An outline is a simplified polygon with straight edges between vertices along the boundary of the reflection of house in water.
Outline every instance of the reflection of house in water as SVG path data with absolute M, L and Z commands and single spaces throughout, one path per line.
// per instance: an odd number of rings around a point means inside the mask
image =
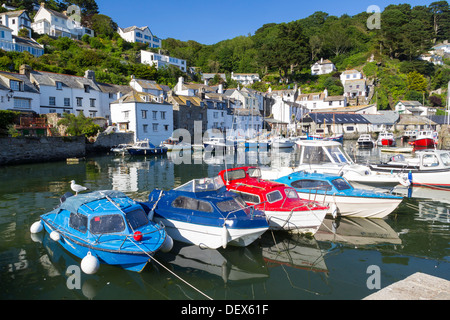
M 445 206 L 443 203 L 431 201 L 432 202 L 426 201 L 420 201 L 419 204 L 419 215 L 415 220 L 429 221 L 445 223 L 447 224 L 450 223 L 450 206 Z
M 112 189 L 124 192 L 136 192 L 144 189 L 147 192 L 151 192 L 154 188 L 167 189 L 173 188 L 174 182 L 174 163 L 166 159 L 160 158 L 153 159 L 153 157 L 137 157 L 133 158 L 120 158 L 121 163 L 115 167 L 110 167 L 109 171 L 112 181 Z

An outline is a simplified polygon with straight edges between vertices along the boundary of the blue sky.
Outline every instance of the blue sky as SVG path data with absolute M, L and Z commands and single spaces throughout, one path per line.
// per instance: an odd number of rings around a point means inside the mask
M 419 5 L 428 5 L 434 1 L 416 0 L 391 1 L 387 0 L 311 0 L 307 1 L 299 0 L 227 0 L 223 1 L 213 0 L 179 0 L 157 1 L 130 0 L 126 1 L 120 0 L 96 0 L 100 13 L 111 17 L 120 27 L 139 26 L 148 26 L 154 35 L 164 39 L 169 37 L 185 41 L 194 40 L 203 44 L 213 44 L 223 40 L 230 39 L 242 35 L 252 34 L 264 24 L 273 22 L 277 23 L 288 22 L 304 18 L 318 11 L 323 11 L 331 15 L 340 16 L 344 14 L 354 15 L 366 11 L 370 5 L 377 5 L 382 10 L 389 4 L 409 3 L 413 7 Z

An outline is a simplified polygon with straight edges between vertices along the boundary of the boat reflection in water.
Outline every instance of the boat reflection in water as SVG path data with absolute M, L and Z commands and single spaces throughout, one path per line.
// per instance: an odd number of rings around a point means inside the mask
M 186 273 L 188 273 L 194 270 L 204 272 L 222 279 L 225 284 L 231 281 L 239 281 L 265 279 L 269 277 L 268 271 L 262 258 L 261 251 L 257 246 L 239 247 L 232 247 L 225 250 L 205 249 L 195 245 L 191 245 L 179 242 L 175 242 L 172 252 L 160 254 L 161 259 Z

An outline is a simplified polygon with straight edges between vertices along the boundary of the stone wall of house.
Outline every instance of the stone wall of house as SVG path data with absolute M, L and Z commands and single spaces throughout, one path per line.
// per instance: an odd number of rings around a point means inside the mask
M 438 148 L 441 149 L 450 150 L 450 126 L 448 125 L 443 125 L 442 124 L 441 129 L 439 132 L 439 137 Z
M 43 162 L 61 160 L 68 158 L 80 157 L 84 157 L 86 152 L 85 143 L 85 137 L 17 137 L 15 138 L 7 137 L 5 138 L 0 138 L 0 165 Z

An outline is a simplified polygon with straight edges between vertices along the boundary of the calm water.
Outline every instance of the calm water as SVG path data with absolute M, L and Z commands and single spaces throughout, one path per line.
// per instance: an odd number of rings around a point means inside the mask
M 320 231 L 311 239 L 279 232 L 266 232 L 260 240 L 245 248 L 231 248 L 216 250 L 205 250 L 177 243 L 170 254 L 159 253 L 154 257 L 171 271 L 171 273 L 154 262 L 139 274 L 103 265 L 96 275 L 81 277 L 81 289 L 69 289 L 67 267 L 80 264 L 80 260 L 66 253 L 43 232 L 39 236 L 31 237 L 29 226 L 58 204 L 60 195 L 70 190 L 71 179 L 92 189 L 117 189 L 136 199 L 145 199 L 153 188 L 169 189 L 195 178 L 215 175 L 224 168 L 224 162 L 188 156 L 195 164 L 180 164 L 179 153 L 161 157 L 116 157 L 109 155 L 89 158 L 75 165 L 61 162 L 0 167 L 0 299 L 7 299 L 206 299 L 201 294 L 175 277 L 173 272 L 210 297 L 216 300 L 232 299 L 236 300 L 361 299 L 375 291 L 366 285 L 372 273 L 369 266 L 379 266 L 381 288 L 417 272 L 422 272 L 450 280 L 449 230 L 450 226 L 450 191 L 437 192 L 424 189 L 414 189 L 413 198 L 405 198 L 399 208 L 385 219 L 341 219 L 337 221 L 327 220 Z M 248 152 L 238 155 L 240 163 L 269 162 L 274 166 L 293 164 L 299 153 L 295 150 L 274 155 Z M 353 143 L 346 143 L 346 149 L 358 162 L 375 161 L 384 156 L 378 149 L 363 151 L 353 149 Z M 237 158 L 227 158 L 228 167 Z

